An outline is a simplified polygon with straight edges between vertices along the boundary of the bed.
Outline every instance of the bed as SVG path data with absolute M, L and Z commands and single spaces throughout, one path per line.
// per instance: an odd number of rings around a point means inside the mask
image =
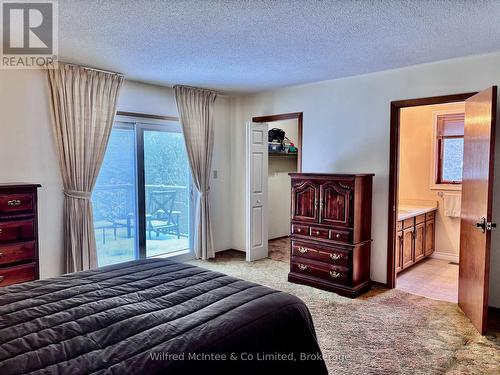
M 0 288 L 0 371 L 2 375 L 27 373 L 40 374 L 196 374 L 228 373 L 241 374 L 268 373 L 272 371 L 305 372 L 309 374 L 327 374 L 308 309 L 302 301 L 291 295 L 256 284 L 187 264 L 161 259 L 145 259 L 57 277 Z

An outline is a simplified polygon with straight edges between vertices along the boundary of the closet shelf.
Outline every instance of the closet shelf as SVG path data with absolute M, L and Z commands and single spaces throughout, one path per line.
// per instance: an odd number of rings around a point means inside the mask
M 293 158 L 297 158 L 297 153 L 293 153 L 277 152 L 270 152 L 268 153 L 269 157 L 276 157 Z

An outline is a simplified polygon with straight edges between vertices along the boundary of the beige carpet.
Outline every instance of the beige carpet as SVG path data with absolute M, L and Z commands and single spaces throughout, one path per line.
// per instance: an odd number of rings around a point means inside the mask
M 319 341 L 330 374 L 500 374 L 500 337 L 496 332 L 484 337 L 479 335 L 455 304 L 433 300 L 396 290 L 374 289 L 360 298 L 353 300 L 328 292 L 287 282 L 289 265 L 287 256 L 288 240 L 279 240 L 270 245 L 270 258 L 250 263 L 245 262 L 243 254 L 235 251 L 220 253 L 214 261 L 190 261 L 195 265 L 224 273 L 296 295 L 304 301 L 311 311 Z

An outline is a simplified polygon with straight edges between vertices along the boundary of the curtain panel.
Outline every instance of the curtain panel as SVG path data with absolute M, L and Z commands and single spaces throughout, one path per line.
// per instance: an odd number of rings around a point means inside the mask
M 193 181 L 197 191 L 194 242 L 194 250 L 197 258 L 206 259 L 214 257 L 214 249 L 211 225 L 209 199 L 211 168 L 214 143 L 214 106 L 216 95 L 214 91 L 183 86 L 175 86 L 174 88 L 178 112 L 182 128 Z
M 104 156 L 113 124 L 119 90 L 123 82 L 123 75 L 105 72 L 69 64 L 58 63 L 58 68 L 47 68 L 51 102 L 51 110 L 53 118 L 53 131 L 58 154 L 64 189 L 64 246 L 66 262 L 66 272 L 73 272 L 90 269 L 97 266 L 96 244 L 93 223 L 91 196 Z

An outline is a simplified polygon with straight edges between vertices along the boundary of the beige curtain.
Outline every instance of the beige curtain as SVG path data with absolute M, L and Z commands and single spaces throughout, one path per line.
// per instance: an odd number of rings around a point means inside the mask
M 96 244 L 93 223 L 91 196 L 104 156 L 111 130 L 116 109 L 117 98 L 123 79 L 121 75 L 104 72 L 68 64 L 59 63 L 57 68 L 47 70 L 51 96 L 51 107 L 53 118 L 53 132 L 55 137 L 64 188 L 64 245 L 66 260 L 66 272 L 73 272 L 97 267 Z
M 214 251 L 208 195 L 210 188 L 210 180 L 214 138 L 213 121 L 214 104 L 216 97 L 216 93 L 208 90 L 182 86 L 175 86 L 174 88 L 178 112 L 183 131 L 186 148 L 194 184 L 197 190 L 194 243 L 195 254 L 197 258 L 206 259 L 214 257 Z

